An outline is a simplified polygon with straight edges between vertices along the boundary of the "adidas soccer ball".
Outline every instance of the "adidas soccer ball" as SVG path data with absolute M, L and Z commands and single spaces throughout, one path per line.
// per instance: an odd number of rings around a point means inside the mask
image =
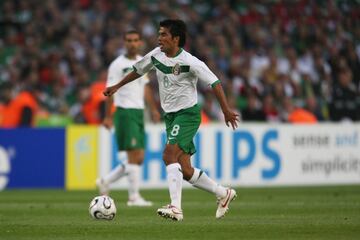
M 97 219 L 110 220 L 114 219 L 114 218 L 116 214 L 116 207 L 113 199 L 108 196 L 96 196 L 91 202 L 89 208 L 89 212 L 92 218 Z

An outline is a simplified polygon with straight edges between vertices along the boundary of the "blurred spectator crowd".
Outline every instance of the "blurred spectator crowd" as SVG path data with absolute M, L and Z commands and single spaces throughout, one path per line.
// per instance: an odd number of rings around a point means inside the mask
M 0 117 L 10 113 L 3 109 L 25 91 L 35 101 L 29 109 L 35 111 L 37 118 L 44 121 L 55 118 L 53 124 L 65 124 L 71 122 L 96 124 L 101 122 L 104 97 L 100 94 L 105 85 L 107 67 L 118 55 L 123 53 L 123 33 L 130 29 L 137 29 L 142 33 L 145 53 L 157 46 L 158 22 L 166 18 L 180 18 L 187 23 L 188 37 L 185 49 L 205 62 L 221 80 L 231 106 L 239 112 L 243 121 L 276 122 L 360 121 L 360 1 L 340 0 L 287 0 L 260 1 L 252 0 L 198 0 L 142 1 L 98 0 L 0 0 Z M 199 101 L 203 108 L 203 116 L 209 121 L 222 121 L 222 113 L 209 88 L 199 83 Z M 157 89 L 156 75 L 151 74 L 151 84 Z M 25 97 L 22 102 L 30 101 Z

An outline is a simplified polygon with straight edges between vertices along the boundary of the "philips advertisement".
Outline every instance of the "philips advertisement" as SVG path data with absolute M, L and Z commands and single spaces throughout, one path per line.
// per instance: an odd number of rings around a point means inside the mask
M 214 124 L 201 127 L 194 140 L 198 152 L 192 156 L 192 165 L 200 168 L 217 181 L 225 185 L 237 186 L 296 185 L 352 184 L 360 184 L 360 125 L 337 125 L 333 124 L 315 125 L 278 125 L 244 124 L 234 131 L 221 124 Z M 166 141 L 166 137 L 163 125 L 147 126 L 146 133 L 146 147 L 145 159 L 143 167 L 142 186 L 148 188 L 167 187 L 165 166 L 162 160 L 162 154 Z M 99 175 L 104 175 L 122 161 L 126 161 L 126 153 L 116 154 L 115 143 L 111 132 L 101 127 L 100 132 L 100 150 Z M 114 184 L 112 188 L 122 188 L 128 186 L 125 178 Z
M 201 169 L 218 182 L 230 186 L 270 186 L 347 184 L 360 184 L 360 124 L 353 124 L 289 125 L 243 124 L 235 131 L 222 124 L 210 124 L 200 128 L 194 140 L 197 151 L 192 157 L 193 166 Z M 22 129 L 0 130 L 0 189 L 11 188 L 65 188 L 70 190 L 81 189 L 95 189 L 95 181 L 98 176 L 103 176 L 120 163 L 126 161 L 126 152 L 118 153 L 114 136 L 112 132 L 102 127 L 92 126 L 71 126 L 65 129 Z M 162 159 L 162 153 L 167 140 L 163 124 L 146 126 L 146 144 L 145 159 L 142 167 L 141 186 L 147 188 L 167 188 L 165 165 Z M 111 186 L 113 188 L 126 188 L 128 184 L 126 176 Z
M 62 188 L 64 187 L 65 131 L 64 129 L 13 129 L 9 130 L 1 129 L 0 132 L 0 190 L 6 188 Z

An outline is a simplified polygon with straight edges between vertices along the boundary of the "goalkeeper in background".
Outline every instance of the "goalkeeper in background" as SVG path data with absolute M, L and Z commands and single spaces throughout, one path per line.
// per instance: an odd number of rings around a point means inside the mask
M 96 180 L 96 183 L 99 189 L 100 194 L 109 195 L 109 185 L 127 175 L 129 183 L 128 191 L 129 195 L 128 206 L 151 206 L 153 203 L 142 198 L 139 192 L 140 171 L 144 158 L 145 137 L 144 124 L 144 97 L 151 110 L 152 116 L 154 122 L 160 121 L 160 115 L 155 105 L 151 89 L 148 84 L 149 80 L 145 74 L 136 81 L 125 86 L 112 97 L 107 98 L 106 103 L 106 112 L 103 124 L 107 129 L 111 129 L 114 122 L 118 151 L 126 151 L 128 162 L 120 164 L 108 174 Z M 129 31 L 125 33 L 124 40 L 127 53 L 116 58 L 111 64 L 108 71 L 107 86 L 114 85 L 131 71 L 133 64 L 143 58 L 138 54 L 142 43 L 140 33 L 136 31 Z M 117 107 L 113 117 L 112 110 L 113 103 Z
M 164 118 L 166 127 L 167 141 L 163 154 L 163 159 L 166 165 L 167 177 L 171 203 L 157 210 L 159 216 L 179 221 L 183 219 L 183 213 L 181 207 L 182 183 L 183 178 L 196 187 L 214 194 L 218 200 L 218 206 L 215 214 L 216 218 L 222 218 L 228 210 L 230 202 L 237 196 L 235 190 L 220 185 L 208 177 L 206 173 L 201 170 L 191 166 L 190 157 L 196 152 L 193 139 L 199 127 L 201 119 L 200 112 L 200 108 L 197 102 L 197 90 L 196 86 L 198 80 L 202 81 L 211 87 L 216 97 L 220 104 L 226 124 L 234 129 L 237 127 L 238 115 L 232 111 L 228 105 L 225 95 L 219 80 L 204 63 L 183 49 L 186 41 L 186 26 L 184 22 L 180 20 L 169 20 L 171 19 L 160 22 L 158 41 L 159 46 L 147 54 L 134 65 L 134 69 L 119 82 L 113 86 L 107 88 L 104 93 L 106 96 L 110 96 L 127 84 L 131 84 L 134 80 L 139 78 L 151 70 L 155 68 L 158 80 L 161 105 L 165 113 Z

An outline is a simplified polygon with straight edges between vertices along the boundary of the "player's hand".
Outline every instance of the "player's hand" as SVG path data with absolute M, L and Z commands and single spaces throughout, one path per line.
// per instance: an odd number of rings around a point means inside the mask
M 112 117 L 105 117 L 102 124 L 103 124 L 103 126 L 109 130 L 112 128 L 113 124 L 113 122 Z
M 118 89 L 119 87 L 116 85 L 112 85 L 114 86 L 107 87 L 103 93 L 105 96 L 109 97 L 113 95 Z
M 153 122 L 157 123 L 160 122 L 161 118 L 161 115 L 157 109 L 153 109 L 151 112 Z
M 230 123 L 233 130 L 238 127 L 238 123 L 236 123 L 240 121 L 239 116 L 240 115 L 230 110 L 228 110 L 224 112 L 224 116 L 226 125 L 229 127 Z

